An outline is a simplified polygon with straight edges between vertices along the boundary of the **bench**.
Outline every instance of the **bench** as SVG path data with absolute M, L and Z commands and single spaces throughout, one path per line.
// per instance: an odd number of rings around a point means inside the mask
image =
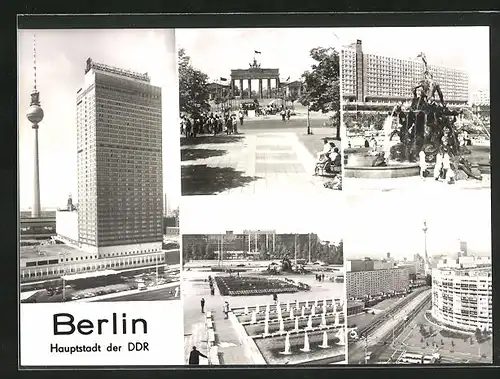
M 213 345 L 215 342 L 215 333 L 213 329 L 209 329 L 208 332 L 208 341 L 210 345 Z

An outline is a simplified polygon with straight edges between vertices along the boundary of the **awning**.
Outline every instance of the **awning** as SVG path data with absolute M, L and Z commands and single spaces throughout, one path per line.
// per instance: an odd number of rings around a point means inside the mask
M 113 270 L 104 270 L 102 271 L 97 271 L 84 273 L 69 275 L 65 275 L 61 277 L 62 279 L 67 281 L 97 277 L 113 275 L 117 274 L 120 272 Z

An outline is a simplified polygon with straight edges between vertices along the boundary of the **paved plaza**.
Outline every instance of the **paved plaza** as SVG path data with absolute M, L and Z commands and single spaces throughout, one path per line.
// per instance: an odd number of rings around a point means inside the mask
M 441 193 L 454 194 L 467 191 L 471 191 L 475 193 L 481 192 L 490 191 L 491 187 L 489 174 L 483 174 L 481 182 L 473 179 L 467 180 L 460 180 L 452 184 L 448 184 L 442 181 L 437 181 L 432 178 L 427 178 L 423 179 L 418 176 L 386 179 L 345 178 L 343 180 L 343 188 L 351 193 L 359 191 L 380 191 L 384 192 L 399 191 L 414 191 L 416 192 L 425 191 L 429 193 Z
M 312 120 L 314 135 L 307 135 L 304 119 L 297 119 L 285 122 L 278 119 L 260 119 L 247 122 L 240 126 L 238 135 L 199 136 L 191 139 L 181 138 L 182 180 L 182 195 L 243 194 L 306 192 L 332 192 L 324 187 L 327 178 L 314 175 L 316 160 L 316 153 L 322 150 L 323 144 L 322 138 L 327 137 L 333 138 L 335 132 L 334 128 L 322 126 L 324 119 Z M 340 141 L 334 141 L 335 145 L 340 148 Z
M 225 301 L 229 302 L 231 309 L 239 308 L 239 312 L 246 306 L 260 305 L 262 309 L 268 304 L 272 304 L 272 295 L 244 296 L 222 296 L 215 284 L 215 294 L 211 296 L 207 277 L 217 275 L 209 270 L 184 271 L 181 288 L 184 305 L 185 353 L 186 360 L 193 345 L 204 354 L 208 356 L 209 346 L 206 324 L 206 312 L 210 312 L 215 334 L 215 343 L 218 353 L 216 359 L 212 359 L 211 364 L 231 365 L 240 364 L 266 364 L 256 346 L 245 342 L 241 328 L 234 321 L 235 316 L 231 311 L 229 319 L 224 319 L 223 306 Z M 311 290 L 285 294 L 278 294 L 279 302 L 297 301 L 301 302 L 327 298 L 344 298 L 344 283 L 335 283 L 326 279 L 322 282 L 316 282 L 313 275 L 288 275 L 290 279 L 298 280 L 311 286 Z M 205 313 L 201 312 L 200 299 L 205 298 Z M 208 360 L 202 359 L 199 364 L 208 364 Z

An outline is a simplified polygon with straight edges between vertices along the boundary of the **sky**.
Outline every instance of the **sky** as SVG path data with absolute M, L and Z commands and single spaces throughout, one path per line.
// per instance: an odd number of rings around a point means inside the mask
M 317 194 L 306 199 L 300 199 L 285 196 L 253 196 L 249 197 L 220 195 L 216 196 L 197 196 L 181 197 L 180 228 L 184 234 L 212 234 L 225 233 L 225 231 L 241 232 L 246 229 L 255 230 L 276 230 L 278 234 L 293 233 L 316 233 L 320 239 L 338 243 L 343 237 L 343 199 L 341 191 L 333 191 L 330 194 L 318 196 Z
M 421 52 L 425 53 L 429 64 L 465 70 L 469 73 L 470 90 L 489 89 L 489 71 L 490 67 L 489 58 L 490 53 L 489 48 L 489 27 L 410 27 L 388 28 L 340 28 L 335 31 L 344 44 L 350 44 L 358 39 L 362 40 L 363 51 L 367 53 L 396 57 L 403 59 L 414 58 Z
M 19 157 L 20 205 L 23 210 L 31 206 L 33 193 L 33 136 L 31 127 L 26 117 L 26 112 L 29 107 L 30 95 L 33 88 L 33 34 L 36 33 L 37 88 L 40 93 L 41 105 L 45 114 L 39 130 L 40 182 L 42 208 L 53 208 L 65 205 L 69 192 L 77 202 L 76 120 L 76 92 L 83 85 L 86 61 L 89 57 L 98 62 L 142 73 L 147 72 L 151 79 L 151 84 L 162 87 L 164 187 L 171 208 L 177 207 L 180 195 L 180 170 L 178 106 L 178 84 L 174 29 L 156 30 L 137 29 L 132 30 L 20 30 L 18 35 L 19 99 L 18 131 L 19 135 Z
M 366 258 L 384 258 L 389 251 L 394 259 L 412 259 L 415 253 L 424 254 L 424 243 L 423 222 L 427 220 L 427 245 L 428 255 L 452 254 L 459 251 L 459 240 L 467 241 L 469 252 L 480 256 L 491 256 L 491 204 L 489 191 L 482 192 L 462 190 L 456 191 L 449 187 L 444 187 L 441 195 L 432 190 L 434 198 L 422 192 L 405 191 L 401 193 L 394 192 L 357 195 L 346 196 L 346 209 L 344 242 L 346 259 Z
M 290 80 L 298 80 L 304 71 L 309 69 L 314 61 L 308 56 L 311 49 L 317 47 L 340 47 L 340 41 L 335 34 L 338 29 L 330 28 L 250 28 L 246 29 L 176 29 L 176 47 L 185 49 L 187 55 L 191 57 L 191 62 L 193 66 L 207 74 L 211 80 L 218 80 L 221 76 L 229 80 L 231 69 L 247 69 L 253 60 L 255 50 L 262 53 L 255 56 L 263 68 L 279 68 L 281 81 L 286 80 L 290 75 Z

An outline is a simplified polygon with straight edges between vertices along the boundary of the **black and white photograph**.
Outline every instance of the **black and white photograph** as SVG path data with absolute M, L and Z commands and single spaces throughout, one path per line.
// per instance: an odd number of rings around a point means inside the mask
M 325 193 L 342 189 L 340 113 L 340 76 L 339 57 L 340 41 L 333 28 L 257 29 L 176 29 L 176 42 L 178 51 L 182 176 L 182 195 L 247 195 L 291 192 L 298 193 Z
M 180 250 L 178 222 L 180 187 L 179 131 L 177 127 L 178 99 L 172 92 L 178 85 L 175 54 L 174 30 L 19 30 L 19 151 L 20 247 L 21 303 L 39 303 L 156 300 L 180 300 Z
M 342 88 L 342 118 L 347 137 L 344 146 L 344 177 L 349 191 L 370 190 L 409 190 L 426 191 L 432 195 L 448 187 L 448 192 L 473 189 L 479 191 L 490 191 L 490 170 L 489 27 L 403 27 L 398 28 L 348 28 L 339 30 L 338 34 L 343 42 L 341 54 Z
M 493 360 L 492 334 L 493 326 L 490 198 L 473 193 L 459 206 L 450 198 L 420 202 L 402 193 L 379 194 L 348 196 L 346 203 L 349 213 L 344 235 L 345 249 L 348 345 L 349 364 L 491 364 Z
M 318 203 L 289 207 L 287 202 L 267 196 L 263 197 L 213 197 L 210 202 L 202 197 L 182 201 L 182 249 L 183 253 L 182 294 L 184 305 L 185 354 L 186 363 L 192 365 L 325 365 L 346 363 L 345 298 L 341 209 Z M 326 225 L 321 217 L 321 209 L 336 215 Z

